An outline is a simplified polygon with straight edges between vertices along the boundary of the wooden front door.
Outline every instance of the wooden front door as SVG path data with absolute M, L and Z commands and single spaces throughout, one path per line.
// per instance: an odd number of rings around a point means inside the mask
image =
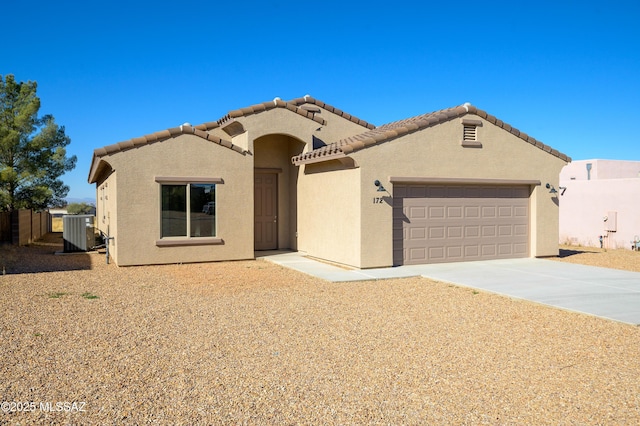
M 277 238 L 278 233 L 277 218 L 277 173 L 255 173 L 254 184 L 254 213 L 255 217 L 254 224 L 254 246 L 255 250 L 271 250 L 279 248 Z

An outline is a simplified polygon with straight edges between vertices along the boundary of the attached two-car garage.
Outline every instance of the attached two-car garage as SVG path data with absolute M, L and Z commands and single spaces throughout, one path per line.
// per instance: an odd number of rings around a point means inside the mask
M 435 263 L 528 257 L 530 244 L 530 197 L 532 186 L 540 182 L 496 183 L 481 182 L 470 184 L 431 183 L 410 182 L 397 177 L 393 183 L 393 240 L 395 265 Z

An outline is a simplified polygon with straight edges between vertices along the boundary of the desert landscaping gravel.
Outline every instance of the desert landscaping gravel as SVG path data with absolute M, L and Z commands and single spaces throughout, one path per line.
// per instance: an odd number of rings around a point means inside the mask
M 106 264 L 104 254 L 52 255 L 61 248 L 59 233 L 28 247 L 0 246 L 0 265 L 7 274 L 0 277 L 0 424 L 470 424 L 544 424 L 640 424 L 640 327 L 420 278 L 338 283 L 325 282 L 262 260 L 202 264 L 125 267 Z M 611 257 L 611 251 L 591 255 L 583 249 L 565 248 L 560 261 Z M 624 256 L 637 267 L 640 253 L 625 250 Z

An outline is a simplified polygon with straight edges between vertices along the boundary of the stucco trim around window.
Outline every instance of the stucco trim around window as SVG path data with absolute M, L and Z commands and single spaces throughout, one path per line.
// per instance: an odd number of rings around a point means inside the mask
M 224 244 L 224 240 L 221 238 L 197 237 L 199 238 L 167 238 L 159 240 L 156 240 L 156 246 L 161 247 L 193 246 L 210 245 L 220 245 Z
M 214 177 L 196 177 L 188 176 L 174 177 L 156 177 L 155 180 L 159 185 L 160 220 L 160 238 L 156 240 L 156 246 L 175 246 L 221 244 L 222 240 L 218 237 L 216 206 L 216 186 L 223 182 L 222 178 Z
M 155 176 L 155 182 L 160 183 L 173 183 L 177 184 L 198 183 L 225 184 L 223 178 L 199 177 L 175 177 Z

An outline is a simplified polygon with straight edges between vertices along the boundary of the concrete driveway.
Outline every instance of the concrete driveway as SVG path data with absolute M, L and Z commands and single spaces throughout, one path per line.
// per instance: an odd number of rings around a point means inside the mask
M 528 300 L 562 309 L 589 314 L 627 323 L 640 325 L 640 273 L 588 266 L 534 258 L 407 266 L 363 270 L 343 268 L 311 259 L 300 252 L 295 253 L 266 253 L 260 258 L 333 282 L 337 282 L 397 278 L 418 276 L 492 292 L 515 298 Z

